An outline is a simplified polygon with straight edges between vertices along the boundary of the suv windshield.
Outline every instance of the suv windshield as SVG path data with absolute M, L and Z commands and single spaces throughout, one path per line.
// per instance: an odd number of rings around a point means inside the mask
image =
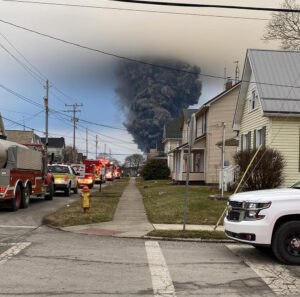
M 66 166 L 50 166 L 48 167 L 49 171 L 49 172 L 54 173 L 70 173 L 69 170 L 70 169 Z

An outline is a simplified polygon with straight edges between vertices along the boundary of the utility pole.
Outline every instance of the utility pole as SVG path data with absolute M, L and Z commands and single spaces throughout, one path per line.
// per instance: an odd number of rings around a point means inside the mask
M 190 117 L 189 131 L 188 150 L 187 167 L 186 174 L 186 178 L 185 197 L 184 214 L 183 231 L 187 230 L 186 229 L 186 221 L 187 205 L 188 195 L 189 177 L 191 161 L 191 150 L 193 139 L 194 126 L 195 114 L 192 114 L 191 119 Z
M 239 67 L 238 65 L 239 61 L 234 61 L 235 65 L 236 63 L 235 76 L 235 84 L 238 83 L 239 79 L 240 72 Z
M 225 196 L 224 195 L 224 167 L 225 151 L 225 129 L 226 127 L 224 122 L 222 122 L 223 131 L 222 136 L 223 134 L 222 139 L 222 156 L 221 160 L 222 164 L 220 165 L 222 165 L 221 178 L 221 197 Z
M 78 112 L 82 112 L 79 110 L 77 110 L 77 107 L 83 106 L 83 104 L 78 104 L 76 103 L 71 105 L 65 104 L 65 106 L 69 106 L 74 108 L 71 110 L 67 110 L 63 112 L 72 112 L 73 114 L 72 120 L 73 122 L 73 153 L 72 155 L 73 159 L 74 164 L 75 162 L 75 141 L 76 133 L 75 135 L 76 126 L 76 122 L 78 122 L 78 118 L 76 118 L 76 113 Z
M 86 128 L 86 157 L 88 160 L 88 128 Z
M 96 135 L 96 157 L 95 157 L 97 160 L 97 156 L 98 144 L 98 135 Z
M 106 160 L 106 144 L 104 144 L 104 157 Z
M 49 108 L 48 100 L 49 88 L 49 83 L 47 79 L 46 84 L 46 95 L 44 98 L 45 113 L 46 117 L 45 126 L 45 150 L 44 167 L 44 173 L 47 173 L 48 157 L 48 126 Z

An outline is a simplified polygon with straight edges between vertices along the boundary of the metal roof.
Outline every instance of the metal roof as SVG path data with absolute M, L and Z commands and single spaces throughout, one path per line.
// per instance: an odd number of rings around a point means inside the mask
M 259 95 L 262 107 L 264 113 L 300 113 L 300 52 L 292 51 L 259 50 L 256 49 L 248 49 L 248 57 L 258 90 Z

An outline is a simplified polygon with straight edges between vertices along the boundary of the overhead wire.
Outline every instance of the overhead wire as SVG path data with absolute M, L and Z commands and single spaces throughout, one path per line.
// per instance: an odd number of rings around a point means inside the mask
M 0 0 L 6 2 L 11 2 L 23 4 L 32 4 L 43 5 L 58 6 L 65 7 L 86 8 L 97 9 L 118 11 L 151 13 L 160 14 L 181 15 L 190 16 L 213 17 L 218 18 L 237 19 L 266 21 L 271 20 L 268 18 L 249 17 L 237 16 L 218 15 L 212 14 L 203 14 L 195 13 L 168 11 L 154 10 L 142 9 L 124 8 L 118 7 L 98 6 L 82 4 L 59 3 L 55 2 L 34 1 L 12 0 Z

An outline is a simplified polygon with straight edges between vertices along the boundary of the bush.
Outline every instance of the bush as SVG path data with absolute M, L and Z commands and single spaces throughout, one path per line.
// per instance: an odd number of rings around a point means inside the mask
M 265 148 L 260 150 L 244 179 L 244 180 L 240 189 L 242 191 L 248 191 L 266 189 L 271 189 L 280 186 L 284 179 L 283 176 L 283 170 L 285 165 L 283 157 L 281 153 L 273 149 Z M 234 157 L 235 163 L 238 165 L 239 169 L 237 176 L 237 180 L 240 181 L 250 162 L 257 150 L 249 150 L 247 151 L 241 151 L 236 153 Z
M 166 160 L 156 159 L 150 159 L 145 165 L 142 171 L 142 178 L 143 176 L 144 180 L 163 179 L 168 179 L 170 175 L 170 169 L 168 168 Z

